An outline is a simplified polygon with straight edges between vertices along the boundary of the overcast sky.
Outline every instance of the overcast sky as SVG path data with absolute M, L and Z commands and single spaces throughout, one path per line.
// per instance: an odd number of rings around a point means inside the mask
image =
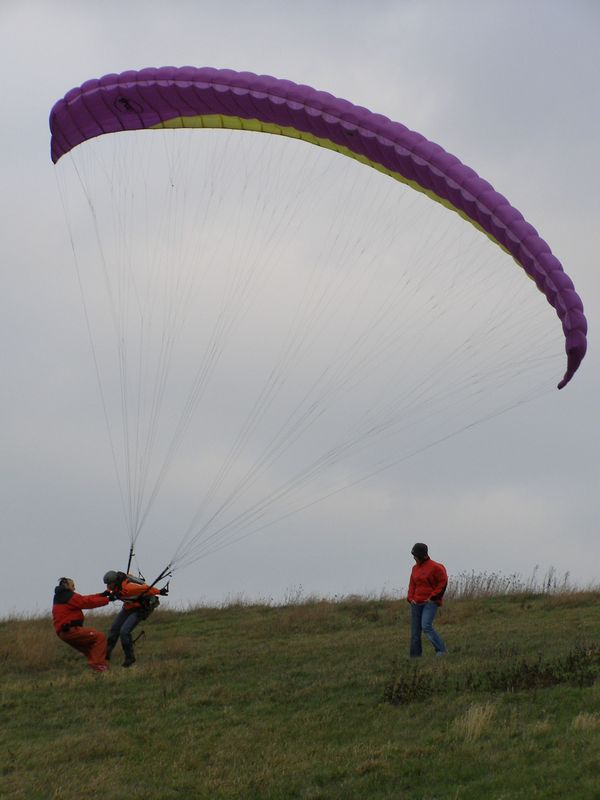
M 412 461 L 409 474 L 419 492 L 401 490 L 408 473 L 384 476 L 363 491 L 339 495 L 335 503 L 298 515 L 281 536 L 265 531 L 188 568 L 171 583 L 174 603 L 219 602 L 237 596 L 277 599 L 300 592 L 326 595 L 404 590 L 411 564 L 410 547 L 417 540 L 428 542 L 433 557 L 444 562 L 452 575 L 469 570 L 529 575 L 537 564 L 541 573 L 552 567 L 582 584 L 599 582 L 600 375 L 595 322 L 600 319 L 600 196 L 598 191 L 600 124 L 600 6 L 590 0 L 516 0 L 344 3 L 227 2 L 124 0 L 103 2 L 2 0 L 0 14 L 3 121 L 0 129 L 2 258 L 0 304 L 2 379 L 0 394 L 0 491 L 3 557 L 0 615 L 46 612 L 57 577 L 70 574 L 84 593 L 100 590 L 104 570 L 123 567 L 128 543 L 112 510 L 86 478 L 97 454 L 87 446 L 80 414 L 72 415 L 73 404 L 88 396 L 93 375 L 77 373 L 84 338 L 67 233 L 49 148 L 48 114 L 52 104 L 73 86 L 106 73 L 168 64 L 224 67 L 274 75 L 331 92 L 406 124 L 460 157 L 509 198 L 549 243 L 582 296 L 590 328 L 588 354 L 571 385 L 466 433 Z

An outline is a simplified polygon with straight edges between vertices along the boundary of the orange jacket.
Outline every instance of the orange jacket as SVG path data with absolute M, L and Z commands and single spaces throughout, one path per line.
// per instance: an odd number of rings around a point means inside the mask
M 150 587 L 146 584 L 137 582 L 126 577 L 122 582 L 119 588 L 115 593 L 119 599 L 124 602 L 124 609 L 127 610 L 138 608 L 142 608 L 144 604 L 142 599 L 151 597 L 153 595 L 159 595 L 159 590 L 155 587 Z
M 441 606 L 443 601 L 443 596 L 447 586 L 447 573 L 444 565 L 427 558 L 426 560 L 413 566 L 411 573 L 407 598 L 409 602 L 423 603 L 428 601 L 432 601 Z
M 83 609 L 92 609 L 98 607 L 104 606 L 108 604 L 108 597 L 98 594 L 84 596 L 65 588 L 56 587 L 52 609 L 53 624 L 57 633 L 63 632 L 63 626 L 69 626 L 78 627 L 82 625 L 84 620 Z

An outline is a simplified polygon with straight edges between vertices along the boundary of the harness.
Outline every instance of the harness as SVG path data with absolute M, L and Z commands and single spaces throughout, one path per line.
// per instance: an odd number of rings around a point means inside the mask
M 161 604 L 158 596 L 154 594 L 150 594 L 150 590 L 160 581 L 172 575 L 171 563 L 157 576 L 154 581 L 143 590 L 139 595 L 126 598 L 120 597 L 118 591 L 116 593 L 117 598 L 125 603 L 130 602 L 139 604 L 139 607 L 134 607 L 126 611 L 137 612 L 141 620 L 145 619 Z M 130 548 L 126 572 L 117 574 L 123 575 L 127 582 L 142 585 L 146 583 L 140 571 L 140 578 L 136 577 L 129 572 L 135 554 L 133 543 Z M 164 588 L 168 591 L 169 583 L 168 581 Z
M 139 609 L 133 608 L 132 611 L 137 611 L 141 619 L 147 619 L 154 610 L 159 606 L 160 602 L 158 596 L 154 595 L 144 594 L 136 598 L 131 598 L 129 599 L 141 604 Z
M 139 595 L 125 596 L 121 596 L 117 590 L 117 596 L 123 603 L 134 603 L 137 605 L 125 610 L 130 613 L 136 612 L 141 619 L 146 619 L 160 604 L 159 596 L 149 593 L 150 587 L 147 586 Z M 144 585 L 144 581 L 131 575 L 127 574 L 126 579 L 128 583 L 135 584 Z

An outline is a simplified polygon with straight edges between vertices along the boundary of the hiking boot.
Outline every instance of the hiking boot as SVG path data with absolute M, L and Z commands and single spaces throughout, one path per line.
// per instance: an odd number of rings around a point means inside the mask
M 123 667 L 129 667 L 134 664 L 136 660 L 134 656 L 132 654 L 131 656 L 127 656 L 122 664 Z

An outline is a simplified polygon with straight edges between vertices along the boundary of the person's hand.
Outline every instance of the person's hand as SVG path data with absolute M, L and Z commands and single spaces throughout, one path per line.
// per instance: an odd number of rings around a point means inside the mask
M 112 593 L 108 590 L 106 590 L 99 594 L 101 594 L 101 596 L 110 598 Z
M 167 596 L 169 592 L 169 591 L 167 587 L 162 587 L 159 591 L 159 595 L 163 596 Z

